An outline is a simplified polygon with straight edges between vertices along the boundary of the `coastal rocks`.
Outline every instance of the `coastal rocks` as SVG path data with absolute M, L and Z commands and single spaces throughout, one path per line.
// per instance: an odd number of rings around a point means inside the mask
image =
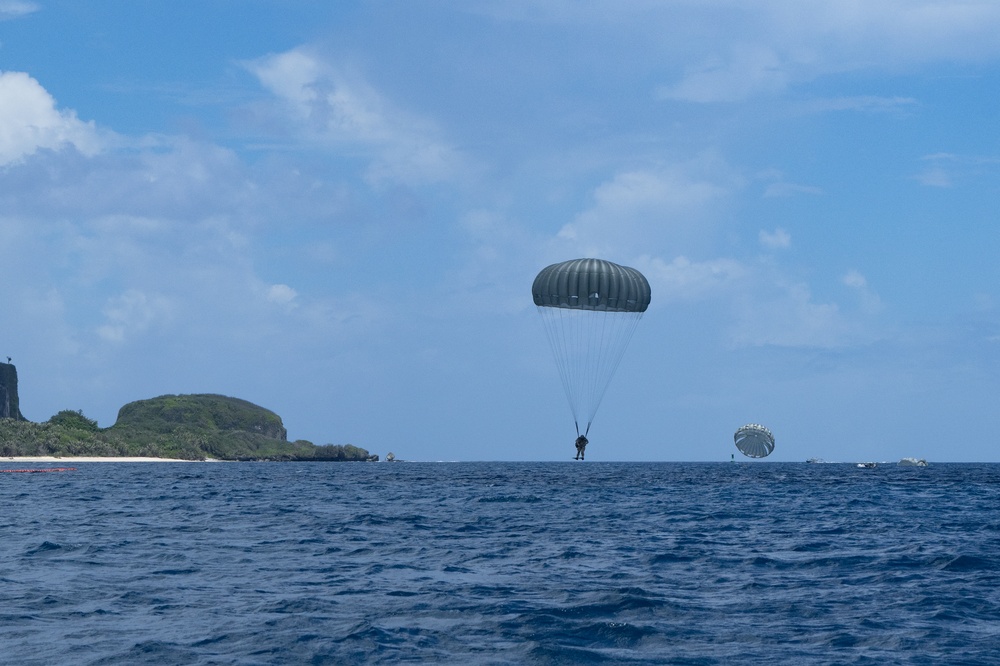
M 901 459 L 898 463 L 899 466 L 918 466 L 923 467 L 927 466 L 927 461 L 924 459 L 919 459 L 911 457 L 906 457 Z
M 25 420 L 19 410 L 19 404 L 16 367 L 12 364 L 8 363 L 0 363 L 0 418 L 7 418 L 21 421 Z

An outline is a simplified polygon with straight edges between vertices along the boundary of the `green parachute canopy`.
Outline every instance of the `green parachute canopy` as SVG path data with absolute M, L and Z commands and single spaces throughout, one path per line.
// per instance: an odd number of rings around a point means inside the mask
M 599 259 L 577 259 L 547 266 L 537 275 L 532 286 L 532 295 L 536 306 L 614 312 L 645 312 L 650 302 L 651 291 L 648 281 L 638 270 Z
M 577 433 L 586 435 L 602 399 L 638 323 L 650 302 L 651 289 L 647 280 L 638 270 L 604 260 L 588 258 L 567 261 L 546 267 L 539 272 L 532 285 L 532 295 L 541 317 L 575 421 Z

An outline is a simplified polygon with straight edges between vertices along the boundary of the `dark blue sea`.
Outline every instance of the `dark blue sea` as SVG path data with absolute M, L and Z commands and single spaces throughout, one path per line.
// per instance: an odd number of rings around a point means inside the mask
M 869 470 L 846 464 L 732 463 L 71 463 L 76 471 L 0 476 L 0 664 L 770 664 L 979 664 L 1000 662 L 1000 464 L 933 464 L 924 468 L 884 464 Z M 7 461 L 1 467 L 39 467 Z

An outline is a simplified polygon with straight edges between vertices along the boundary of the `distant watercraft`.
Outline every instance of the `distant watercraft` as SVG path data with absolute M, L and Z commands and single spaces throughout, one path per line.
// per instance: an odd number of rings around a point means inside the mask
M 876 468 L 877 464 L 874 462 L 865 462 L 863 463 L 859 463 L 858 462 L 857 467 L 862 468 Z
M 927 461 L 924 459 L 919 459 L 911 457 L 903 457 L 898 463 L 899 466 L 919 466 L 923 467 L 927 466 Z

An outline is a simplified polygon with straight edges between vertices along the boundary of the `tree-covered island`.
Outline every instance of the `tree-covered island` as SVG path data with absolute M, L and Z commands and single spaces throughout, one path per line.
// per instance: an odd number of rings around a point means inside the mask
M 305 440 L 289 442 L 281 419 L 276 413 L 241 399 L 211 394 L 169 395 L 129 403 L 121 408 L 114 426 L 104 428 L 78 411 L 61 411 L 46 422 L 36 423 L 24 420 L 16 410 L 9 410 L 8 418 L 0 418 L 0 457 L 36 456 L 153 457 L 198 460 L 212 459 L 235 461 L 368 461 L 379 459 L 364 449 L 350 445 L 317 445 Z

